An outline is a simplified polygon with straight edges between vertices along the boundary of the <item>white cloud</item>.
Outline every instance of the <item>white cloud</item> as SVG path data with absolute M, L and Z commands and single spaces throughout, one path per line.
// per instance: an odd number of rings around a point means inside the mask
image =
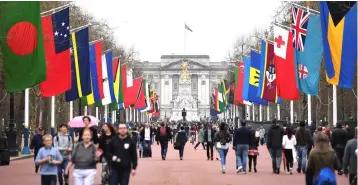
M 111 27 L 118 27 L 115 31 L 115 36 L 118 43 L 127 47 L 133 46 L 139 51 L 141 60 L 155 61 L 159 61 L 161 55 L 176 54 L 184 54 L 184 21 L 194 32 L 187 31 L 186 36 L 186 54 L 205 54 L 210 55 L 212 61 L 222 61 L 226 57 L 228 50 L 231 50 L 237 38 L 241 35 L 247 35 L 256 28 L 261 29 L 267 28 L 272 20 L 275 8 L 279 6 L 280 1 L 269 1 L 225 0 L 221 1 L 203 0 L 117 0 L 109 1 L 103 0 L 99 1 L 77 0 L 76 4 L 82 7 L 92 14 L 98 19 L 106 19 Z

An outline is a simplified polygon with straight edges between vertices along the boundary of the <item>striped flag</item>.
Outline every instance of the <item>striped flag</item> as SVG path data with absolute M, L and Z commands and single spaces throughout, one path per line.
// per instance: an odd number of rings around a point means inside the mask
M 90 45 L 89 47 L 90 65 L 92 92 L 91 94 L 81 98 L 81 103 L 83 106 L 87 105 L 91 105 L 102 100 L 104 97 L 103 87 L 102 72 L 102 59 L 101 55 L 102 51 L 102 42 L 97 42 L 95 43 Z
M 75 100 L 88 95 L 91 93 L 90 65 L 89 54 L 89 40 L 88 27 L 78 31 L 74 33 L 71 33 L 71 70 L 72 80 L 71 89 L 65 92 L 65 99 L 67 102 Z
M 136 99 L 136 104 L 135 102 L 134 108 L 138 110 L 145 109 L 146 107 L 145 90 L 145 85 L 146 81 L 141 78 L 136 79 L 141 82 L 140 83 L 139 92 Z
M 104 97 L 101 102 L 101 105 L 107 105 L 113 102 L 116 102 L 116 99 L 114 93 L 113 81 L 112 58 L 112 51 L 110 51 L 102 55 L 102 69 L 104 93 Z
M 144 91 L 145 99 L 146 107 L 145 107 L 142 109 L 139 110 L 142 112 L 144 112 L 149 110 L 150 108 L 150 100 L 149 91 L 150 87 L 147 81 L 145 80 L 143 80 L 144 86 Z
M 113 60 L 112 71 L 113 69 L 114 85 L 114 92 L 116 99 L 116 101 L 111 103 L 109 107 L 110 107 L 110 110 L 116 110 L 122 107 L 118 106 L 123 104 L 122 98 L 120 101 L 120 96 L 119 94 L 122 87 L 121 86 L 121 67 L 119 58 Z

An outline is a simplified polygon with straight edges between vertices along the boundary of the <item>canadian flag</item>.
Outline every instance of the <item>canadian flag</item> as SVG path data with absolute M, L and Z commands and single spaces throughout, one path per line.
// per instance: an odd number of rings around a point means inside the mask
M 296 83 L 296 69 L 294 59 L 294 53 L 292 41 L 292 34 L 287 30 L 277 26 L 274 26 L 274 49 L 275 57 L 276 79 L 278 95 L 280 97 L 289 100 L 299 100 L 299 94 Z

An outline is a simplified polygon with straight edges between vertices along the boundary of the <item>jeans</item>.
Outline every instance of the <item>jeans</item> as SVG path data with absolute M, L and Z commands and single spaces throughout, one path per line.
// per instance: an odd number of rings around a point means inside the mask
M 130 176 L 131 170 L 131 168 L 127 168 L 119 170 L 114 168 L 112 168 L 112 172 L 110 180 L 110 185 L 128 185 L 129 183 Z
M 195 149 L 200 145 L 198 144 L 202 144 L 204 151 L 205 149 L 205 144 L 203 142 L 199 142 L 194 146 Z
M 237 167 L 242 167 L 243 172 L 246 172 L 246 168 L 247 160 L 248 155 L 249 145 L 245 144 L 237 144 L 236 148 L 237 152 L 236 153 L 237 163 Z
M 161 155 L 162 157 L 166 157 L 167 152 L 168 148 L 168 141 L 162 141 L 160 142 L 161 150 Z
M 59 184 L 62 185 L 65 183 L 66 184 L 68 184 L 68 178 L 63 177 L 63 171 L 65 171 L 67 166 L 69 162 L 69 160 L 67 159 L 63 159 L 63 160 L 62 164 L 58 165 L 58 176 L 57 176 Z
M 265 142 L 265 138 L 260 138 L 260 143 L 262 146 Z
M 208 159 L 213 158 L 213 147 L 214 143 L 212 142 L 207 142 L 207 148 L 206 146 L 207 153 L 207 157 Z M 209 152 L 210 149 L 210 154 Z
M 228 149 L 224 149 L 218 148 L 219 156 L 220 154 L 221 165 L 225 165 L 226 163 L 226 158 L 228 151 Z
M 96 169 L 74 169 L 73 172 L 74 185 L 93 185 L 95 180 L 96 174 L 97 173 Z
M 282 149 L 280 148 L 276 149 L 270 149 L 270 154 L 272 161 L 272 168 L 275 169 L 280 169 L 282 158 Z
M 41 175 L 41 185 L 56 185 L 56 175 Z
M 305 170 L 306 168 L 306 161 L 307 147 L 305 146 L 298 146 L 297 148 L 298 164 L 298 170 Z
M 110 171 L 110 165 L 105 157 L 102 156 L 102 167 L 101 180 L 102 184 L 104 184 L 109 183 Z
M 179 156 L 181 159 L 183 156 L 185 143 L 180 143 Z

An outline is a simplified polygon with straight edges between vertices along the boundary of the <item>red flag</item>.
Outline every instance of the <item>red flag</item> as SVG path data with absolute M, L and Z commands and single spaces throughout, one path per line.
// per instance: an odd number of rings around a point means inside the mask
M 41 21 L 42 23 L 42 35 L 44 42 L 44 46 L 46 61 L 46 80 L 40 83 L 40 89 L 42 97 L 49 97 L 57 95 L 63 93 L 71 88 L 71 71 L 70 48 L 70 43 L 69 20 L 69 7 L 63 10 L 47 16 L 43 17 Z
M 243 88 L 244 80 L 244 63 L 240 61 L 237 67 L 235 67 L 235 86 L 234 101 L 234 105 L 238 105 L 239 103 L 243 104 L 242 92 Z
M 292 34 L 287 30 L 282 29 L 280 30 L 275 29 L 274 34 L 275 35 L 274 42 L 275 60 L 276 74 L 277 86 L 278 96 L 285 99 L 290 100 L 299 100 L 299 92 L 297 88 L 295 71 L 294 56 L 292 38 Z
M 126 65 L 123 65 L 121 68 L 122 85 L 123 95 L 123 99 L 124 107 L 127 108 L 131 106 L 134 106 L 136 102 L 138 93 L 139 93 L 140 86 L 142 82 L 142 78 L 138 78 L 134 80 L 133 81 L 132 75 L 131 73 L 127 73 L 127 69 Z
M 103 81 L 102 76 L 103 78 L 102 71 L 102 42 L 98 42 L 94 44 L 95 48 L 96 63 L 97 77 L 97 82 L 99 95 L 100 99 L 101 99 L 105 98 L 104 94 L 103 85 Z M 97 90 L 92 90 L 95 91 Z
M 134 108 L 137 109 L 141 109 L 145 107 L 146 107 L 145 90 L 144 92 L 145 88 L 145 84 L 143 82 L 142 78 L 140 78 L 141 83 L 140 85 L 139 92 L 137 96 L 136 101 Z
M 117 72 L 118 66 L 120 63 L 120 62 L 119 58 L 117 58 L 113 60 L 112 65 L 113 77 L 113 81 L 117 80 L 116 79 Z

